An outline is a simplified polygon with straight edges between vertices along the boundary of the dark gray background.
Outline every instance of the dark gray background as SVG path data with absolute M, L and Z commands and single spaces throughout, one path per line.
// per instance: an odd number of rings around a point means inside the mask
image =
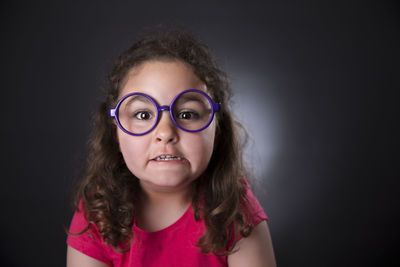
M 399 118 L 398 96 L 399 84 L 399 5 L 394 1 L 243 1 L 237 4 L 232 1 L 198 2 L 184 1 L 103 1 L 3 1 L 0 5 L 1 50 L 1 132 L 2 148 L 0 196 L 1 203 L 0 246 L 2 266 L 64 266 L 66 245 L 63 225 L 69 225 L 72 213 L 70 202 L 72 181 L 78 174 L 84 159 L 85 143 L 91 128 L 90 116 L 95 110 L 100 94 L 99 88 L 115 57 L 143 32 L 156 25 L 179 26 L 188 29 L 209 45 L 223 68 L 229 73 L 236 94 L 234 106 L 237 116 L 249 129 L 253 137 L 246 154 L 256 177 L 256 192 L 270 219 L 270 227 L 279 266 L 388 266 L 399 250 Z

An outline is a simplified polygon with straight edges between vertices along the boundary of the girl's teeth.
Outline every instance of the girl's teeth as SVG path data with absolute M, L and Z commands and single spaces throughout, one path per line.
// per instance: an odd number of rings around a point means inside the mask
M 180 157 L 170 156 L 160 156 L 155 159 L 158 161 L 164 161 L 177 160 L 181 160 L 181 158 Z

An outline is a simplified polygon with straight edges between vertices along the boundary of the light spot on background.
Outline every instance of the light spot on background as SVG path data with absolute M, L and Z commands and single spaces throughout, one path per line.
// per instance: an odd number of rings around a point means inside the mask
M 231 84 L 234 91 L 232 110 L 237 120 L 246 127 L 250 135 L 249 141 L 244 151 L 244 155 L 247 165 L 257 181 L 268 180 L 268 173 L 275 154 L 281 144 L 278 138 L 279 126 L 279 110 L 274 101 L 272 90 L 272 85 L 259 73 L 254 73 L 250 70 L 232 70 L 228 72 L 231 79 Z

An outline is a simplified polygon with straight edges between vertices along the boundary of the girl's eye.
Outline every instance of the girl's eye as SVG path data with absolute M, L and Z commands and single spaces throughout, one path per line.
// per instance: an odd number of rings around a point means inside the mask
M 178 119 L 188 120 L 193 119 L 197 119 L 199 118 L 199 114 L 195 112 L 185 111 L 186 112 L 182 112 L 178 113 Z
M 152 116 L 150 112 L 146 111 L 138 111 L 140 112 L 136 112 L 134 115 L 134 117 L 138 119 L 139 120 L 148 120 L 152 118 Z

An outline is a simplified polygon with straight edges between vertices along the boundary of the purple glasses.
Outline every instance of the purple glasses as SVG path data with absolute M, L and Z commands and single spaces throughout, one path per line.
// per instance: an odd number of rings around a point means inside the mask
M 155 128 L 159 120 L 160 112 L 165 111 L 169 111 L 172 120 L 177 127 L 188 132 L 198 132 L 203 130 L 210 125 L 214 117 L 215 112 L 220 111 L 220 103 L 215 103 L 207 94 L 200 90 L 194 89 L 188 89 L 178 94 L 173 100 L 169 106 L 164 105 L 160 106 L 149 96 L 143 93 L 132 93 L 124 96 L 117 104 L 115 108 L 109 110 L 110 117 L 114 117 L 120 129 L 129 135 L 139 136 L 147 134 Z

